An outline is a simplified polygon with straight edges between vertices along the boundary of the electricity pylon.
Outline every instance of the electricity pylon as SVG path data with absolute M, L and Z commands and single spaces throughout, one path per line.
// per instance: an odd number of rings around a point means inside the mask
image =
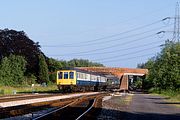
M 175 11 L 174 24 L 173 38 L 172 40 L 176 42 L 176 41 L 179 42 L 180 36 L 180 28 L 179 30 L 180 26 L 180 22 L 179 9 L 179 4 L 177 1 Z

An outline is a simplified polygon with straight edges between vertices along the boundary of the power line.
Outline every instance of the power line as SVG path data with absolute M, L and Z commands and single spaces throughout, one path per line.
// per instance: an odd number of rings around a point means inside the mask
M 119 59 L 106 61 L 101 61 L 104 63 L 114 62 L 126 60 L 127 62 L 127 60 L 131 60 L 137 58 L 151 56 L 155 54 L 153 53 L 149 53 L 151 54 L 146 54 L 138 56 L 126 58 Z
M 161 19 L 163 20 L 159 20 L 149 24 L 134 28 L 120 33 L 111 35 L 104 37 L 91 40 L 82 42 L 75 43 L 63 44 L 59 46 L 62 47 L 72 47 L 72 45 L 77 44 L 82 44 L 87 43 L 100 41 L 104 39 L 112 38 L 118 36 L 122 34 L 125 34 L 136 30 L 139 29 L 145 28 L 158 23 L 167 19 Z M 46 46 L 44 45 L 43 45 L 44 47 Z
M 168 26 L 162 26 L 157 28 L 156 28 L 143 32 L 131 35 L 120 38 L 114 39 L 112 40 L 98 41 L 96 43 L 92 43 L 81 45 L 67 46 L 68 47 L 85 47 L 90 45 L 93 46 L 91 45 L 104 44 L 108 44 L 108 42 L 113 42 L 128 38 L 135 37 L 133 36 L 138 36 L 146 33 L 151 32 L 155 30 L 160 29 Z M 51 45 L 49 46 L 43 46 L 46 47 L 61 47 L 61 45 Z M 172 25 L 171 23 L 168 27 L 171 25 Z
M 99 48 L 92 50 L 80 52 L 69 53 L 60 55 L 58 56 L 64 56 L 71 55 L 75 55 L 80 54 L 93 52 L 100 51 L 108 49 L 122 45 L 123 45 L 135 42 L 148 38 L 152 37 L 153 36 L 157 34 L 150 34 L 152 35 L 147 35 L 147 36 L 132 40 L 124 42 L 124 43 L 117 44 L 106 47 Z
M 138 51 L 134 51 L 129 53 L 121 54 L 114 56 L 103 58 L 91 60 L 93 61 L 97 61 L 107 59 L 105 60 L 109 59 L 112 59 L 117 58 L 123 56 L 132 55 L 130 54 L 135 54 L 146 51 L 147 50 L 152 50 L 153 48 L 157 48 L 161 46 L 159 45 L 157 46 L 148 48 L 139 50 Z
M 125 43 L 116 44 L 111 46 L 100 48 L 93 50 L 86 51 L 80 52 L 69 53 L 65 54 L 55 55 L 48 55 L 51 56 L 64 56 L 71 55 L 82 56 L 89 55 L 100 54 L 104 54 L 112 52 L 116 52 L 115 51 L 105 52 L 93 53 L 91 52 L 95 52 L 103 50 L 112 48 L 122 45 L 128 44 L 133 42 L 138 41 L 142 39 L 144 39 L 152 36 L 154 34 L 150 35 L 149 37 L 149 35 L 142 38 L 137 39 L 129 41 L 123 42 Z M 149 32 L 150 31 L 154 30 L 156 29 L 151 29 L 151 30 L 143 32 L 144 33 L 140 33 L 129 36 L 123 37 L 126 38 L 133 36 L 138 35 Z M 123 49 L 118 50 L 118 51 L 123 50 L 127 50 L 132 48 L 133 47 L 129 47 L 131 48 Z M 115 39 L 115 41 L 123 39 L 124 38 L 119 38 L 121 39 Z M 157 29 L 162 28 L 164 27 L 160 27 Z M 169 18 L 164 18 L 167 19 Z M 158 34 L 160 33 L 155 33 Z M 172 25 L 171 23 L 170 25 Z M 154 41 L 153 43 L 155 43 Z M 138 47 L 137 45 L 136 47 Z M 141 47 L 140 45 L 139 47 Z
M 156 43 L 162 42 L 165 40 L 161 40 L 153 42 L 152 42 L 140 45 L 138 45 L 131 47 L 121 49 L 104 52 L 92 53 L 83 54 L 77 55 L 75 56 L 86 56 L 89 55 L 87 56 L 91 55 L 95 55 L 102 54 L 100 55 L 104 54 L 115 53 L 116 52 L 129 50 L 135 48 L 144 47 L 145 46 L 149 46 Z M 61 56 L 59 55 L 49 55 L 52 56 Z

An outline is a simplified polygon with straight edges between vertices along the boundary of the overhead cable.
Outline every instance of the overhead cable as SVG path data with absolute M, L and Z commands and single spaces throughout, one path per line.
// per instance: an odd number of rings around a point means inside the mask
M 161 46 L 159 45 L 157 46 L 144 49 L 142 49 L 128 53 L 116 55 L 117 56 L 106 57 L 98 59 L 91 60 L 94 61 L 105 60 L 110 59 L 114 59 L 115 57 L 115 59 L 119 57 L 125 56 L 133 54 L 135 54 L 146 51 L 147 50 L 152 50 L 153 48 L 157 48 Z
M 141 47 L 148 46 L 155 44 L 155 43 L 164 42 L 164 40 L 158 40 L 160 41 L 156 41 L 144 44 L 140 45 L 138 45 L 126 48 L 122 48 L 120 49 L 114 50 L 103 52 L 90 53 L 82 54 L 74 55 L 77 56 L 86 56 L 96 55 L 100 54 L 98 55 L 106 54 L 110 54 L 115 53 L 121 51 L 126 51 L 132 49 Z M 51 56 L 62 56 L 60 55 L 48 55 Z
M 135 42 L 146 39 L 147 38 L 153 37 L 153 36 L 157 34 L 151 34 L 140 38 L 128 41 L 126 41 L 122 43 L 117 44 L 105 47 L 95 49 L 86 51 L 79 52 L 65 53 L 67 54 L 58 55 L 61 56 L 74 55 L 82 54 L 87 53 L 95 52 L 104 50 L 109 49 L 120 46 L 120 45 L 124 45 Z
M 101 41 L 102 40 L 111 38 L 124 34 L 134 31 L 137 31 L 135 30 L 145 28 L 158 23 L 167 19 L 161 19 L 163 20 L 159 20 L 149 24 L 134 28 L 123 32 L 111 35 L 99 38 L 87 41 L 73 43 L 63 44 L 62 43 L 61 47 L 66 47 L 71 46 L 75 44 L 81 44 L 93 42 Z M 44 46 L 45 48 L 45 45 L 41 46 L 43 47 Z
M 155 55 L 154 53 L 149 53 L 151 54 L 146 54 L 132 57 L 125 58 L 113 60 L 105 61 L 100 61 L 103 63 L 107 63 L 121 61 L 122 61 L 126 60 L 124 61 L 131 60 L 138 58 L 145 57 Z
M 95 43 L 96 42 L 92 43 L 88 43 L 83 45 L 79 45 L 65 46 L 68 47 L 84 47 L 88 46 L 92 45 L 90 46 L 95 45 L 93 46 L 100 44 L 109 44 L 109 42 L 111 42 L 120 41 L 120 40 L 129 38 L 137 36 L 142 35 L 146 33 L 161 29 L 161 28 L 168 27 L 166 26 L 160 26 L 162 27 L 155 28 L 144 32 L 138 33 L 123 37 L 115 39 L 110 39 L 109 41 L 109 39 L 102 41 L 98 41 Z M 42 47 L 58 47 L 59 48 L 63 46 L 60 45 L 47 45 Z

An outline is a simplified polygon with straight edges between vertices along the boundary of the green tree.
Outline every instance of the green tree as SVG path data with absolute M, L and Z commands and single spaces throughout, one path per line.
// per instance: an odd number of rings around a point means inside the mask
M 54 83 L 56 82 L 56 71 L 62 68 L 63 66 L 62 62 L 59 61 L 52 58 L 50 58 L 47 60 L 48 64 L 49 76 L 49 80 Z
M 12 86 L 22 85 L 24 80 L 24 75 L 26 68 L 26 63 L 27 63 L 23 56 L 10 55 L 9 57 L 5 57 L 1 60 L 0 71 L 0 83 L 1 85 Z
M 0 60 L 5 57 L 8 57 L 10 54 L 17 55 L 25 57 L 25 58 L 27 62 L 26 69 L 27 67 L 26 71 L 29 72 L 34 73 L 37 77 L 38 71 L 38 55 L 43 52 L 41 52 L 39 43 L 38 42 L 36 43 L 28 37 L 26 33 L 23 31 L 18 31 L 14 30 L 4 29 L 5 30 L 0 30 Z
M 45 58 L 41 53 L 39 56 L 39 82 L 41 83 L 45 83 L 43 82 L 48 83 L 49 83 L 49 77 L 48 72 L 48 68 Z
M 139 78 L 135 81 L 134 86 L 136 89 L 141 89 L 142 87 L 142 80 L 143 79 Z
M 147 84 L 150 84 L 149 88 L 150 87 L 155 87 L 156 89 L 163 90 L 171 90 L 175 91 L 180 89 L 180 52 L 180 44 L 179 42 L 175 42 L 167 41 L 166 42 L 160 53 L 155 57 L 154 57 L 146 62 L 144 66 L 149 70 L 149 73 L 146 79 Z
M 68 67 L 103 67 L 103 64 L 98 63 L 94 62 L 90 62 L 89 60 L 83 59 L 73 59 L 67 62 L 67 64 Z

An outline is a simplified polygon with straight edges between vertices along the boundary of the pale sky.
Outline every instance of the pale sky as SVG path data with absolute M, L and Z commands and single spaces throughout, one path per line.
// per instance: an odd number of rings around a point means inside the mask
M 25 31 L 29 38 L 36 42 L 39 42 L 41 46 L 41 50 L 45 53 L 46 56 L 61 60 L 69 60 L 75 58 L 89 59 L 90 61 L 99 62 L 107 66 L 114 67 L 129 67 L 134 68 L 138 64 L 146 61 L 157 53 L 160 49 L 159 45 L 163 44 L 165 40 L 172 39 L 172 35 L 174 20 L 173 18 L 175 14 L 175 8 L 177 0 L 31 0 L 27 1 L 23 0 L 1 0 L 0 15 L 0 29 L 6 29 L 4 28 L 13 29 L 19 31 Z M 156 35 L 160 31 L 166 31 L 165 34 Z M 171 19 L 164 21 L 161 20 L 167 17 L 171 17 Z

